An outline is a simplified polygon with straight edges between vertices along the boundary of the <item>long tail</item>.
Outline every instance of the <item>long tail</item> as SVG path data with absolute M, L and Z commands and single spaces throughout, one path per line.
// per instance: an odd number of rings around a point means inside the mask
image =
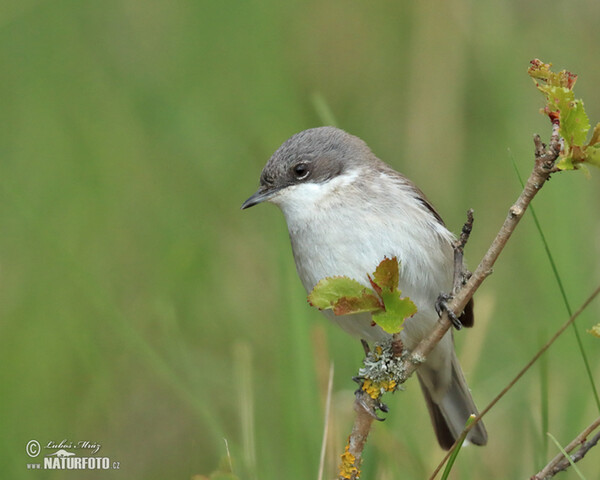
M 436 435 L 440 445 L 444 450 L 449 450 L 462 431 L 469 416 L 478 412 L 471 395 L 456 355 L 452 351 L 452 368 L 450 385 L 442 398 L 436 401 L 426 385 L 436 385 L 435 377 L 439 374 L 436 371 L 429 369 L 426 363 L 416 371 L 425 398 Z M 468 434 L 467 440 L 476 445 L 485 445 L 487 441 L 487 432 L 481 420 Z

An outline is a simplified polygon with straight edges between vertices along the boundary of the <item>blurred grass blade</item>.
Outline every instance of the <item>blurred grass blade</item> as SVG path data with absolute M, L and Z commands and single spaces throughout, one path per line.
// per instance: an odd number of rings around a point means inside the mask
M 467 420 L 465 425 L 465 429 L 461 435 L 455 448 L 449 458 L 442 476 L 442 480 L 447 480 L 454 463 L 461 449 L 466 437 L 468 433 L 466 430 L 473 422 L 476 416 L 472 414 Z
M 571 458 L 571 457 L 564 449 L 557 440 L 552 434 L 548 432 L 547 434 L 556 445 L 561 452 L 571 465 L 573 469 L 577 474 L 581 480 L 586 480 L 582 473 L 581 472 Z
M 228 442 L 226 438 L 223 438 L 224 441 L 226 449 L 227 458 L 229 465 L 230 470 L 232 474 L 234 473 L 233 466 L 232 458 L 231 455 Z
M 252 352 L 250 346 L 244 342 L 239 342 L 234 345 L 234 361 L 236 373 L 236 384 L 239 390 L 239 404 L 240 418 L 242 433 L 244 459 L 252 478 L 256 478 L 256 468 L 257 464 L 256 459 L 255 434 L 254 419 L 254 400 L 252 366 Z
M 333 385 L 334 371 L 334 365 L 331 361 L 329 373 L 329 377 L 327 389 L 327 394 L 325 406 L 324 425 L 323 432 L 322 445 L 320 455 L 320 459 L 318 475 L 318 480 L 322 480 L 324 474 L 325 458 L 327 443 L 329 433 L 330 413 L 331 402 Z
M 311 95 L 311 102 L 314 109 L 320 121 L 323 125 L 332 126 L 338 126 L 338 123 L 334 115 L 332 110 L 322 94 L 316 92 Z
M 541 419 L 541 426 L 542 430 L 541 441 L 541 458 L 543 459 L 547 458 L 548 445 L 547 436 L 543 433 L 549 431 L 549 413 L 548 370 L 548 361 L 546 355 L 542 355 L 539 361 L 540 387 Z M 543 338 L 546 338 L 545 332 L 545 328 L 542 328 L 540 332 L 540 348 L 544 343 Z
M 566 292 L 556 265 L 547 241 L 544 234 L 534 208 L 532 204 L 528 207 L 531 212 L 534 222 L 539 234 L 556 280 L 569 316 L 574 316 L 566 294 Z M 572 325 L 580 352 L 591 386 L 594 398 L 599 412 L 600 412 L 600 397 L 598 392 L 584 347 L 575 320 Z M 514 155 L 509 150 L 513 168 L 523 189 L 524 183 L 515 161 Z

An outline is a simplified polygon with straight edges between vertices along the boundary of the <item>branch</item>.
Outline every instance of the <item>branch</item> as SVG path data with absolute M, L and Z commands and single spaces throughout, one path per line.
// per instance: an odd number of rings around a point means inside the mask
M 510 208 L 503 225 L 477 268 L 465 285 L 454 297 L 447 308 L 459 316 L 468 302 L 484 280 L 492 273 L 493 266 L 525 212 L 532 200 L 545 183 L 556 170 L 554 165 L 560 151 L 560 140 L 558 132 L 559 128 L 557 124 L 553 124 L 550 146 L 546 147 L 541 141 L 539 135 L 534 135 L 535 153 L 535 164 L 522 192 L 516 202 Z M 411 375 L 442 338 L 452 325 L 445 311 L 431 333 L 417 345 L 407 363 L 407 376 Z
M 342 462 L 340 466 L 339 480 L 357 480 L 360 476 L 360 467 L 362 459 L 362 453 L 368 437 L 372 423 L 377 418 L 373 413 L 376 407 L 376 402 L 367 394 L 362 391 L 358 391 L 355 398 L 354 404 L 354 408 L 356 415 L 352 431 L 349 437 L 344 454 L 342 454 Z
M 590 440 L 586 442 L 588 435 L 592 433 L 596 428 L 600 427 L 600 416 L 585 429 L 571 442 L 564 448 L 565 452 L 569 453 L 578 446 L 581 446 L 574 455 L 571 455 L 571 461 L 562 454 L 562 452 L 555 457 L 539 472 L 531 477 L 530 480 L 544 480 L 552 477 L 558 473 L 567 469 L 571 464 L 571 462 L 575 463 L 582 459 L 590 449 L 596 445 L 600 439 L 600 431 Z

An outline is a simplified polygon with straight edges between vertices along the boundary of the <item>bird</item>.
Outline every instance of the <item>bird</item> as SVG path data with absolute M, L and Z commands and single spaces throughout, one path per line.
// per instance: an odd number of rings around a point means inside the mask
M 356 280 L 366 287 L 371 287 L 368 276 L 384 258 L 396 258 L 399 262 L 399 289 L 417 306 L 417 314 L 405 320 L 400 336 L 405 347 L 411 350 L 430 332 L 439 317 L 439 299 L 453 288 L 455 235 L 448 230 L 439 214 L 419 188 L 406 177 L 378 158 L 363 140 L 336 127 L 324 126 L 304 130 L 290 137 L 275 151 L 261 171 L 259 189 L 242 204 L 242 210 L 264 202 L 275 204 L 282 211 L 286 221 L 297 273 L 308 294 L 320 280 L 328 277 L 345 276 Z M 478 413 L 454 349 L 453 331 L 449 329 L 416 372 L 439 445 L 446 450 L 450 449 L 463 430 L 469 415 Z M 322 310 L 325 315 L 351 335 L 367 342 L 383 342 L 391 336 L 373 322 L 369 312 L 335 316 L 331 310 Z M 487 444 L 487 432 L 482 422 L 478 422 L 466 437 L 468 442 L 478 445 Z M 466 327 L 473 326 L 473 304 L 471 300 L 458 319 Z

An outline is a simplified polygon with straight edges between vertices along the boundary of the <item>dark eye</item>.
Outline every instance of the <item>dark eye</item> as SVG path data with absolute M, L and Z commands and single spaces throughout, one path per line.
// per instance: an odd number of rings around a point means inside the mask
M 293 168 L 293 172 L 295 177 L 300 180 L 305 178 L 307 177 L 309 173 L 309 169 L 307 164 L 303 163 L 298 163 L 300 164 L 296 164 Z

